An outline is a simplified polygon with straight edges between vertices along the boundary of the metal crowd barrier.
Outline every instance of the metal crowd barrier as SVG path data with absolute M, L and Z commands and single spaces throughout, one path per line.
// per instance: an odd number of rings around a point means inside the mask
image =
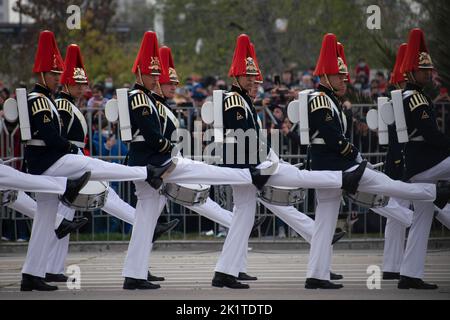
M 120 135 L 116 124 L 106 123 L 103 110 L 82 108 L 89 126 L 88 143 L 86 148 L 91 156 L 107 161 L 124 162 L 126 157 L 126 151 L 120 141 Z M 177 228 L 163 238 L 170 240 L 204 240 L 226 235 L 226 229 L 219 225 L 175 203 L 169 201 L 159 220 L 164 221 L 168 219 L 178 218 L 182 221 Z M 343 201 L 337 227 L 347 231 L 349 239 L 383 238 L 385 219 L 349 201 Z M 91 221 L 79 232 L 71 236 L 75 240 L 128 240 L 131 233 L 131 227 L 98 209 L 94 212 L 77 212 L 75 216 L 86 216 Z M 378 146 L 376 133 L 370 132 L 365 123 L 365 114 L 375 105 L 352 105 L 353 123 L 350 138 L 354 144 L 360 148 L 364 157 L 375 163 L 382 161 L 385 155 L 385 148 Z M 32 223 L 30 219 L 6 207 L 1 207 L 0 214 L 1 236 L 13 239 L 22 238 L 21 234 L 29 234 Z M 285 228 L 285 233 L 288 239 L 300 237 L 294 231 L 277 218 L 264 207 L 257 204 L 257 215 L 267 215 L 266 221 L 261 227 L 259 231 L 251 236 L 260 239 L 278 240 L 280 226 Z M 2 159 L 9 159 L 13 157 L 23 157 L 23 148 L 20 144 L 18 127 L 5 126 L 4 119 L 0 119 L 3 123 L 0 138 L 0 155 Z M 299 153 L 300 148 L 290 139 L 281 135 L 281 143 L 282 159 L 293 164 L 305 161 L 306 153 Z M 200 120 L 200 110 L 196 107 L 174 107 L 175 112 L 183 128 L 193 131 L 193 124 L 195 120 Z M 217 186 L 211 188 L 211 198 L 219 203 L 224 208 L 232 211 L 232 197 L 231 186 Z M 134 206 L 136 201 L 133 195 L 133 187 L 131 182 L 112 183 L 121 198 Z M 309 190 L 303 203 L 296 205 L 296 208 L 314 218 L 315 197 L 313 190 Z M 448 113 L 450 103 L 438 104 L 436 110 L 442 117 L 442 130 L 447 133 L 450 128 Z M 102 148 L 103 143 L 102 134 L 106 137 L 114 136 L 118 144 L 116 153 L 105 153 Z M 270 110 L 259 107 L 257 110 L 265 128 L 275 118 Z M 431 237 L 450 237 L 450 232 L 434 220 Z M 17 162 L 14 166 L 20 170 L 21 163 Z M 106 125 L 103 129 L 102 124 Z

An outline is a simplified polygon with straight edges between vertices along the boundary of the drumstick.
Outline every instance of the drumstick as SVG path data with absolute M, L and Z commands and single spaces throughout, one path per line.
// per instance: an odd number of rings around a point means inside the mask
M 15 157 L 16 158 L 12 158 L 8 160 L 3 161 L 3 164 L 7 164 L 17 161 L 21 160 L 21 158 Z
M 374 164 L 373 163 L 372 168 L 375 169 L 383 166 L 384 164 L 384 162 L 380 162 L 376 164 Z

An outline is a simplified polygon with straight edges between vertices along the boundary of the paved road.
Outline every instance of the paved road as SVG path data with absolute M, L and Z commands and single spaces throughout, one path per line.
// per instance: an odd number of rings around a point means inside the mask
M 281 299 L 285 300 L 296 299 L 450 299 L 450 250 L 429 252 L 425 276 L 426 280 L 441 285 L 437 291 L 398 290 L 395 281 L 381 281 L 381 290 L 368 290 L 367 285 L 367 269 L 369 265 L 381 266 L 382 252 L 378 250 L 365 251 L 361 250 L 345 251 L 334 250 L 333 270 L 343 274 L 345 278 L 342 282 L 346 288 L 339 290 L 307 290 L 303 288 L 306 273 L 307 251 L 250 251 L 248 272 L 259 277 L 258 281 L 251 283 L 251 290 L 236 290 L 215 288 L 210 285 L 215 263 L 218 257 L 219 251 L 195 251 L 185 252 L 160 250 L 153 253 L 151 267 L 152 273 L 166 277 L 161 289 L 146 291 L 127 291 L 121 289 L 123 279 L 121 273 L 125 252 L 95 252 L 73 253 L 69 255 L 67 265 L 77 264 L 81 271 L 81 290 L 69 290 L 65 284 L 59 285 L 60 290 L 48 293 L 36 292 L 19 292 L 20 278 L 20 271 L 24 258 L 24 254 L 0 254 L 0 299 L 166 299 L 175 300 L 198 299 Z

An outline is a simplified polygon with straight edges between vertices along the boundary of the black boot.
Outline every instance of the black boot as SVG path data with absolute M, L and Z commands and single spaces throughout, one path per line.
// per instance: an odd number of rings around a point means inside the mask
M 436 185 L 436 198 L 434 202 L 433 202 L 439 209 L 443 209 L 446 206 L 450 199 L 450 181 L 439 181 Z
M 166 223 L 157 223 L 156 227 L 155 228 L 152 242 L 154 242 L 163 234 L 171 230 L 177 226 L 180 220 L 178 219 L 174 219 Z
M 272 175 L 264 174 L 262 173 L 262 169 L 258 169 L 254 167 L 250 167 L 249 170 L 252 178 L 252 182 L 255 187 L 259 190 L 261 190 L 271 176 Z
M 249 289 L 249 285 L 238 282 L 234 276 L 226 274 L 219 272 L 215 272 L 214 278 L 213 278 L 212 282 L 212 286 L 217 287 L 226 287 L 234 289 Z
M 155 189 L 158 190 L 161 186 L 163 182 L 163 179 L 167 176 L 175 169 L 176 165 L 174 162 L 170 161 L 167 165 L 159 166 L 147 165 L 147 177 L 146 181 Z
M 385 280 L 399 280 L 400 278 L 400 273 L 398 272 L 383 272 L 383 276 L 382 279 Z
M 343 284 L 336 284 L 331 282 L 327 280 L 323 280 L 312 278 L 307 278 L 305 284 L 305 288 L 308 289 L 338 289 L 343 288 Z
M 255 218 L 254 224 L 252 230 L 252 232 L 256 230 L 257 230 L 258 227 L 266 220 L 266 216 L 261 216 L 256 219 Z
M 343 276 L 342 275 L 331 272 L 330 273 L 330 280 L 342 280 L 343 278 Z
M 360 163 L 360 164 L 354 171 L 350 172 L 343 172 L 342 177 L 342 189 L 346 191 L 351 194 L 355 194 L 359 185 L 359 183 L 367 165 L 367 161 L 364 161 Z
M 67 180 L 66 189 L 64 193 L 60 198 L 63 203 L 68 204 L 72 203 L 76 198 L 78 195 L 80 190 L 86 185 L 89 180 L 91 175 L 91 171 L 84 173 L 80 178 L 76 179 L 69 179 Z
M 333 237 L 332 244 L 333 245 L 337 242 L 342 238 L 344 237 L 346 233 L 345 231 L 343 231 L 335 233 Z
M 150 271 L 148 271 L 147 280 L 151 282 L 152 281 L 165 281 L 165 278 L 163 277 L 156 276 L 151 274 Z
M 66 275 L 62 274 L 60 274 L 46 273 L 45 278 L 45 282 L 67 282 L 68 278 Z
M 28 274 L 23 273 L 22 276 L 20 291 L 34 291 L 32 290 L 41 291 L 53 291 L 58 290 L 58 286 L 53 286 L 46 283 L 44 281 L 42 278 Z
M 244 281 L 256 281 L 257 279 L 257 277 L 255 276 L 251 276 L 244 272 L 239 272 L 237 279 L 237 280 Z
M 62 239 L 63 238 L 72 232 L 73 232 L 79 229 L 85 225 L 88 221 L 87 217 L 83 217 L 79 219 L 75 219 L 72 221 L 70 221 L 66 219 L 63 219 L 61 223 L 55 231 L 56 235 L 58 239 Z
M 160 288 L 160 284 L 154 284 L 146 280 L 141 279 L 137 279 L 126 277 L 123 284 L 123 289 L 129 290 L 133 290 L 137 289 L 141 290 L 156 289 Z
M 398 283 L 398 289 L 413 289 L 430 290 L 434 290 L 439 288 L 436 284 L 430 284 L 425 282 L 421 279 L 404 276 L 400 275 L 400 279 Z

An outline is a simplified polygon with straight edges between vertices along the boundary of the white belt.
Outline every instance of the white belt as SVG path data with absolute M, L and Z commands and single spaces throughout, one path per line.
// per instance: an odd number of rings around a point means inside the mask
M 84 147 L 85 149 L 85 143 L 83 142 L 69 140 L 69 142 L 77 146 L 78 147 L 83 149 Z
M 411 138 L 408 140 L 418 142 L 425 141 L 424 137 L 422 136 L 419 136 Z
M 326 144 L 324 139 L 320 138 L 314 138 L 311 143 L 312 144 L 320 145 L 324 145 Z
M 46 144 L 44 140 L 35 139 L 31 139 L 31 140 L 26 141 L 26 145 L 33 146 L 42 146 L 42 147 L 46 146 Z
M 137 135 L 139 136 L 135 136 L 132 140 L 131 142 L 145 142 L 145 137 L 144 139 L 143 135 Z

